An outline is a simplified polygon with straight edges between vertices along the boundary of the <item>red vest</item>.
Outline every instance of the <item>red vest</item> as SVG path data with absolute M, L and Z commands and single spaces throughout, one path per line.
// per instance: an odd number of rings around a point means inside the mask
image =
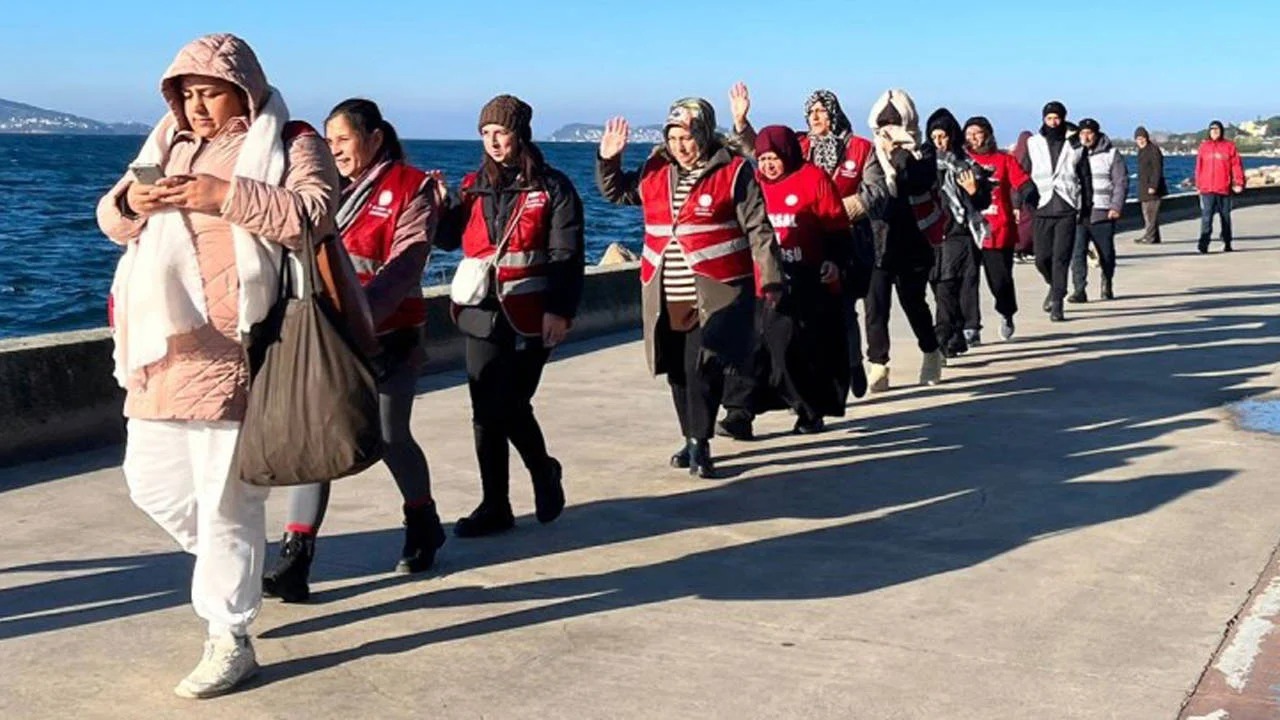
M 1017 230 L 1012 199 L 1012 193 L 1030 179 L 1011 154 L 1001 150 L 997 150 L 989 154 L 978 154 L 970 151 L 971 158 L 991 174 L 990 179 L 993 187 L 991 204 L 983 213 L 991 227 L 991 232 L 984 244 L 984 248 L 1004 250 L 1014 248 L 1017 240 Z
M 544 190 L 530 190 L 519 194 L 499 241 L 505 238 L 506 244 L 494 264 L 494 277 L 498 299 L 509 322 L 518 333 L 527 336 L 541 336 L 545 302 L 545 292 L 548 284 L 547 273 L 550 213 L 548 192 Z M 471 173 L 462 180 L 461 190 L 468 218 L 462 237 L 462 249 L 466 257 L 484 260 L 493 257 L 498 248 L 490 242 L 489 228 L 484 213 L 482 196 L 467 191 L 475 185 L 477 173 Z
M 360 283 L 365 286 L 371 281 L 389 258 L 398 222 L 405 207 L 421 189 L 426 179 L 426 173 L 397 161 L 385 171 L 367 201 L 343 234 L 343 242 L 349 254 Z M 395 330 L 425 325 L 426 319 L 426 303 L 419 289 L 406 296 L 390 317 L 378 325 L 377 332 L 381 334 Z
M 832 174 L 841 198 L 852 196 L 859 191 L 865 166 L 874 149 L 871 141 L 851 134 L 846 141 L 844 159 Z M 810 156 L 811 148 L 811 141 L 807 133 L 800 133 L 799 140 L 802 152 L 806 159 L 813 160 Z
M 917 227 L 930 244 L 936 246 L 941 244 L 945 239 L 945 234 L 950 215 L 943 204 L 939 192 L 936 187 L 923 194 L 908 197 Z
M 644 284 L 651 282 L 661 264 L 663 251 L 674 237 L 680 244 L 693 272 L 719 282 L 727 282 L 753 276 L 754 268 L 749 242 L 738 222 L 733 192 L 738 175 L 746 165 L 744 158 L 736 157 L 727 164 L 704 174 L 693 186 L 678 216 L 673 217 L 670 178 L 671 162 L 656 155 L 646 163 L 642 171 L 639 189 L 643 208 L 645 243 L 641 263 L 641 279 Z
M 787 264 L 802 264 L 817 267 L 824 261 L 823 239 L 829 234 L 832 222 L 831 207 L 820 207 L 821 184 L 832 182 L 820 168 L 807 162 L 788 176 L 772 182 L 759 177 L 760 183 L 771 223 L 775 231 L 783 262 Z M 842 207 L 837 204 L 833 207 L 840 212 L 835 219 L 843 222 L 845 218 Z

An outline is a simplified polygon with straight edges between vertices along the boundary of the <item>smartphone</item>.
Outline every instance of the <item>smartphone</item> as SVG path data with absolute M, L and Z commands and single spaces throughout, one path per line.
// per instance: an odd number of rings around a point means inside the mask
M 136 182 L 146 185 L 153 185 L 163 178 L 164 174 L 159 165 L 155 164 L 131 164 L 129 169 Z

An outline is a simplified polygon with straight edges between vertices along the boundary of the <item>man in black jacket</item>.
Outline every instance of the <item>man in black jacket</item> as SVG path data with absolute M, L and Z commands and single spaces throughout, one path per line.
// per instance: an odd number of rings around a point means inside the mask
M 1067 110 L 1061 102 L 1051 101 L 1043 107 L 1044 123 L 1039 133 L 1030 139 L 1023 168 L 1032 178 L 1035 188 L 1034 252 L 1037 269 L 1050 287 L 1043 308 L 1054 322 L 1065 321 L 1063 308 L 1078 221 L 1088 221 L 1092 192 L 1091 173 L 1088 157 L 1075 137 L 1068 137 L 1066 120 Z
M 1167 194 L 1167 185 L 1164 173 L 1164 163 L 1162 151 L 1151 139 L 1145 127 L 1140 126 L 1135 130 L 1134 139 L 1138 146 L 1138 197 L 1140 201 L 1145 227 L 1143 236 L 1134 241 L 1140 244 L 1159 244 L 1161 240 L 1158 217 L 1161 198 Z

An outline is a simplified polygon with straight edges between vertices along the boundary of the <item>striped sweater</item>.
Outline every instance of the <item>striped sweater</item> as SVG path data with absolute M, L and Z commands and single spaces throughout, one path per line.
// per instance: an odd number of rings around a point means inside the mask
M 678 241 L 673 237 L 664 250 L 662 284 L 666 303 L 697 303 L 697 293 L 693 272 Z M 672 196 L 672 216 L 677 218 L 692 189 L 705 170 L 705 162 L 700 162 L 696 167 L 687 171 L 677 166 L 677 183 Z

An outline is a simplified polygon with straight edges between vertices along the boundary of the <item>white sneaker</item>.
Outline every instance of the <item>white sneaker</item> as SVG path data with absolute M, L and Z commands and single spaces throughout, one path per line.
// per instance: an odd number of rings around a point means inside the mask
M 945 362 L 945 359 L 940 350 L 924 355 L 920 373 L 920 383 L 924 385 L 935 385 L 941 382 L 942 369 Z
M 207 639 L 204 646 L 204 653 L 202 659 L 195 669 L 174 688 L 175 694 L 180 697 L 194 699 L 211 698 L 228 692 L 255 674 L 259 668 L 253 646 L 247 637 L 227 635 Z
M 875 363 L 868 363 L 870 367 L 870 371 L 868 375 L 868 386 L 870 391 L 876 393 L 887 391 L 890 387 L 889 372 L 889 366 Z
M 1009 341 L 1014 337 L 1015 331 L 1014 321 L 1012 316 L 1004 316 L 1000 329 L 1001 338 L 1005 341 Z

